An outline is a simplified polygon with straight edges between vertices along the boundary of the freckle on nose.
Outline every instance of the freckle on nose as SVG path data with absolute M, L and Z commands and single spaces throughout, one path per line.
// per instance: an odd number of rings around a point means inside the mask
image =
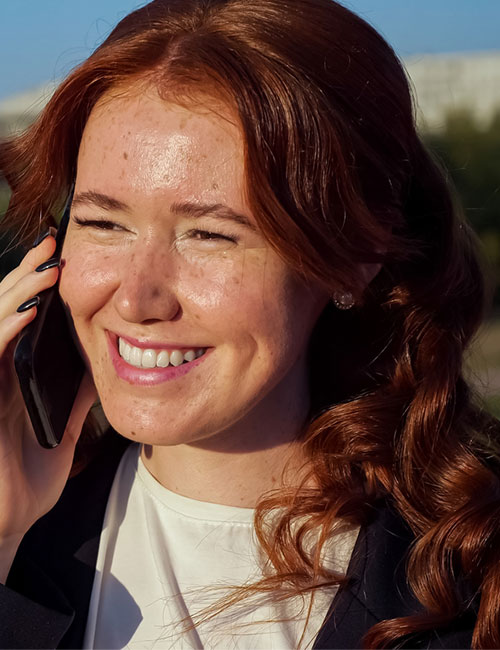
M 128 155 L 127 152 L 125 152 L 123 153 L 123 157 L 126 161 L 128 159 Z

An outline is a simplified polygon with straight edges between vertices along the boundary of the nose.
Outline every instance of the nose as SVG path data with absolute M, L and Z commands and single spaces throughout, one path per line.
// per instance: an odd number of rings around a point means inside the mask
M 123 320 L 134 323 L 143 323 L 173 320 L 180 314 L 181 306 L 175 288 L 175 272 L 168 252 L 158 250 L 154 245 L 144 245 L 123 258 L 120 270 L 119 283 L 113 296 L 114 307 Z

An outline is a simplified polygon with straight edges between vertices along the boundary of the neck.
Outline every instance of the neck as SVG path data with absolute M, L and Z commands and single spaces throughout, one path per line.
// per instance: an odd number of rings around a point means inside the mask
M 268 396 L 250 415 L 224 430 L 203 438 L 196 443 L 168 446 L 144 445 L 141 451 L 142 459 L 147 469 L 162 485 L 175 492 L 194 499 L 227 505 L 254 508 L 264 493 L 285 486 L 297 486 L 301 478 L 301 469 L 305 464 L 305 457 L 300 439 L 309 406 L 309 400 L 305 397 L 308 393 L 304 386 L 300 386 L 301 390 L 291 390 L 279 390 Z
M 189 445 L 181 445 L 173 447 L 143 446 L 141 453 L 142 460 L 149 471 L 162 485 L 179 494 L 202 501 L 249 508 L 254 508 L 263 494 L 284 484 L 289 484 L 291 475 L 296 477 L 303 462 L 300 445 L 292 443 L 283 443 L 272 448 L 244 453 L 225 453 L 214 449 L 209 450 Z

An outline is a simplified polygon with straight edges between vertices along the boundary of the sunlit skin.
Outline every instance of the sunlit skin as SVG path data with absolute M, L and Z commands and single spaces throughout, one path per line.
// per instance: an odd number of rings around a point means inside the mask
M 74 206 L 63 252 L 64 263 L 60 284 L 61 295 L 69 308 L 108 421 L 122 436 L 144 443 L 143 459 L 150 471 L 166 486 L 190 497 L 252 507 L 263 491 L 275 486 L 285 462 L 295 451 L 295 441 L 308 411 L 306 352 L 311 331 L 328 298 L 320 289 L 301 283 L 260 234 L 246 198 L 242 135 L 232 111 L 205 100 L 185 108 L 161 99 L 153 88 L 131 87 L 124 93 L 103 98 L 93 111 L 85 128 L 79 154 Z M 119 377 L 110 359 L 108 336 L 118 334 L 145 342 L 208 349 L 206 357 L 186 375 L 149 387 Z M 82 198 L 88 191 L 106 195 L 123 205 L 98 205 Z M 185 204 L 220 207 L 197 217 L 186 212 Z M 242 218 L 229 219 L 227 208 Z M 77 220 L 92 220 L 99 223 L 77 224 Z

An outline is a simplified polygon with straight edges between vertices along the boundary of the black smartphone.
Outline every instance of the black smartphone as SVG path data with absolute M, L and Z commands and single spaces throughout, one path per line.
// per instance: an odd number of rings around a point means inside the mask
M 14 354 L 14 363 L 24 401 L 38 441 L 44 448 L 54 448 L 61 442 L 85 369 L 84 363 L 75 342 L 72 327 L 59 294 L 58 284 L 41 293 L 36 318 L 21 333 Z M 68 225 L 73 193 L 72 189 L 66 204 L 56 237 L 56 250 L 54 256 L 60 258 L 65 235 Z

